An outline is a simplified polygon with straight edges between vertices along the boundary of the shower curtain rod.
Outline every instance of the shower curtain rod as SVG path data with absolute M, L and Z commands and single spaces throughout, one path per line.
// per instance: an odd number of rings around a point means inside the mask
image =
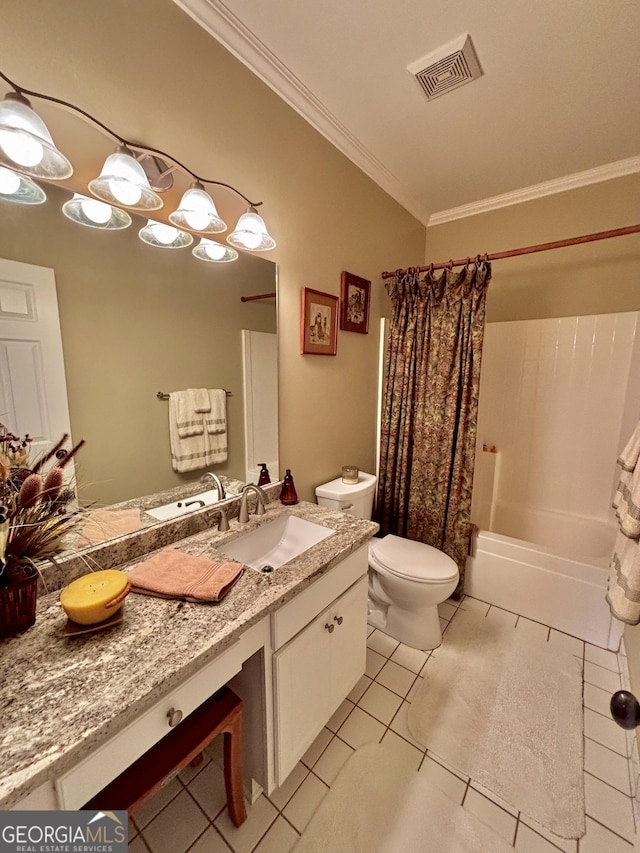
M 640 233 L 640 223 L 631 226 L 579 236 L 562 240 L 534 245 L 497 253 L 478 255 L 473 258 L 469 257 L 440 263 L 417 267 L 419 272 L 424 272 L 466 265 L 473 260 L 479 260 L 490 261 L 551 250 L 636 233 Z M 394 277 L 397 273 L 404 275 L 409 271 L 404 269 L 396 272 L 383 271 L 382 275 L 383 279 Z

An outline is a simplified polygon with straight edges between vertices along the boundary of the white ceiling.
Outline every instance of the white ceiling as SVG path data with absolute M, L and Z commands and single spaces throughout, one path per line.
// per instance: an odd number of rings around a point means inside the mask
M 525 187 L 534 195 L 640 170 L 640 4 L 635 0 L 483 0 L 236 0 L 174 0 L 424 224 L 482 209 L 481 201 L 504 195 L 488 206 L 522 198 Z M 429 103 L 405 67 L 467 31 L 471 35 L 484 76 Z

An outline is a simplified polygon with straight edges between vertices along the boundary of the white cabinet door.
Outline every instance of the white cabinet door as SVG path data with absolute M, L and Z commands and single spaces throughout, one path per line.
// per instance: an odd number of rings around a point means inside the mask
M 277 785 L 281 785 L 339 705 L 364 673 L 366 662 L 367 577 L 363 577 L 335 601 L 302 631 L 274 655 L 274 675 Z

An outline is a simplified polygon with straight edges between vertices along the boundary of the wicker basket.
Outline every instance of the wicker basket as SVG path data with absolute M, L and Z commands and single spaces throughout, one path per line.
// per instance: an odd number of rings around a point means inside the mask
M 24 631 L 35 623 L 38 580 L 38 576 L 36 572 L 31 576 L 13 580 L 7 588 L 0 587 L 0 639 L 11 637 Z

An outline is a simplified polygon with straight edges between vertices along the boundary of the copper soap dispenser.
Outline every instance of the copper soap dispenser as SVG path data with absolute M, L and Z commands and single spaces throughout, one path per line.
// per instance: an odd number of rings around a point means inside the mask
M 283 480 L 282 487 L 280 496 L 280 500 L 283 505 L 294 505 L 298 503 L 298 498 L 290 468 L 286 470 Z

